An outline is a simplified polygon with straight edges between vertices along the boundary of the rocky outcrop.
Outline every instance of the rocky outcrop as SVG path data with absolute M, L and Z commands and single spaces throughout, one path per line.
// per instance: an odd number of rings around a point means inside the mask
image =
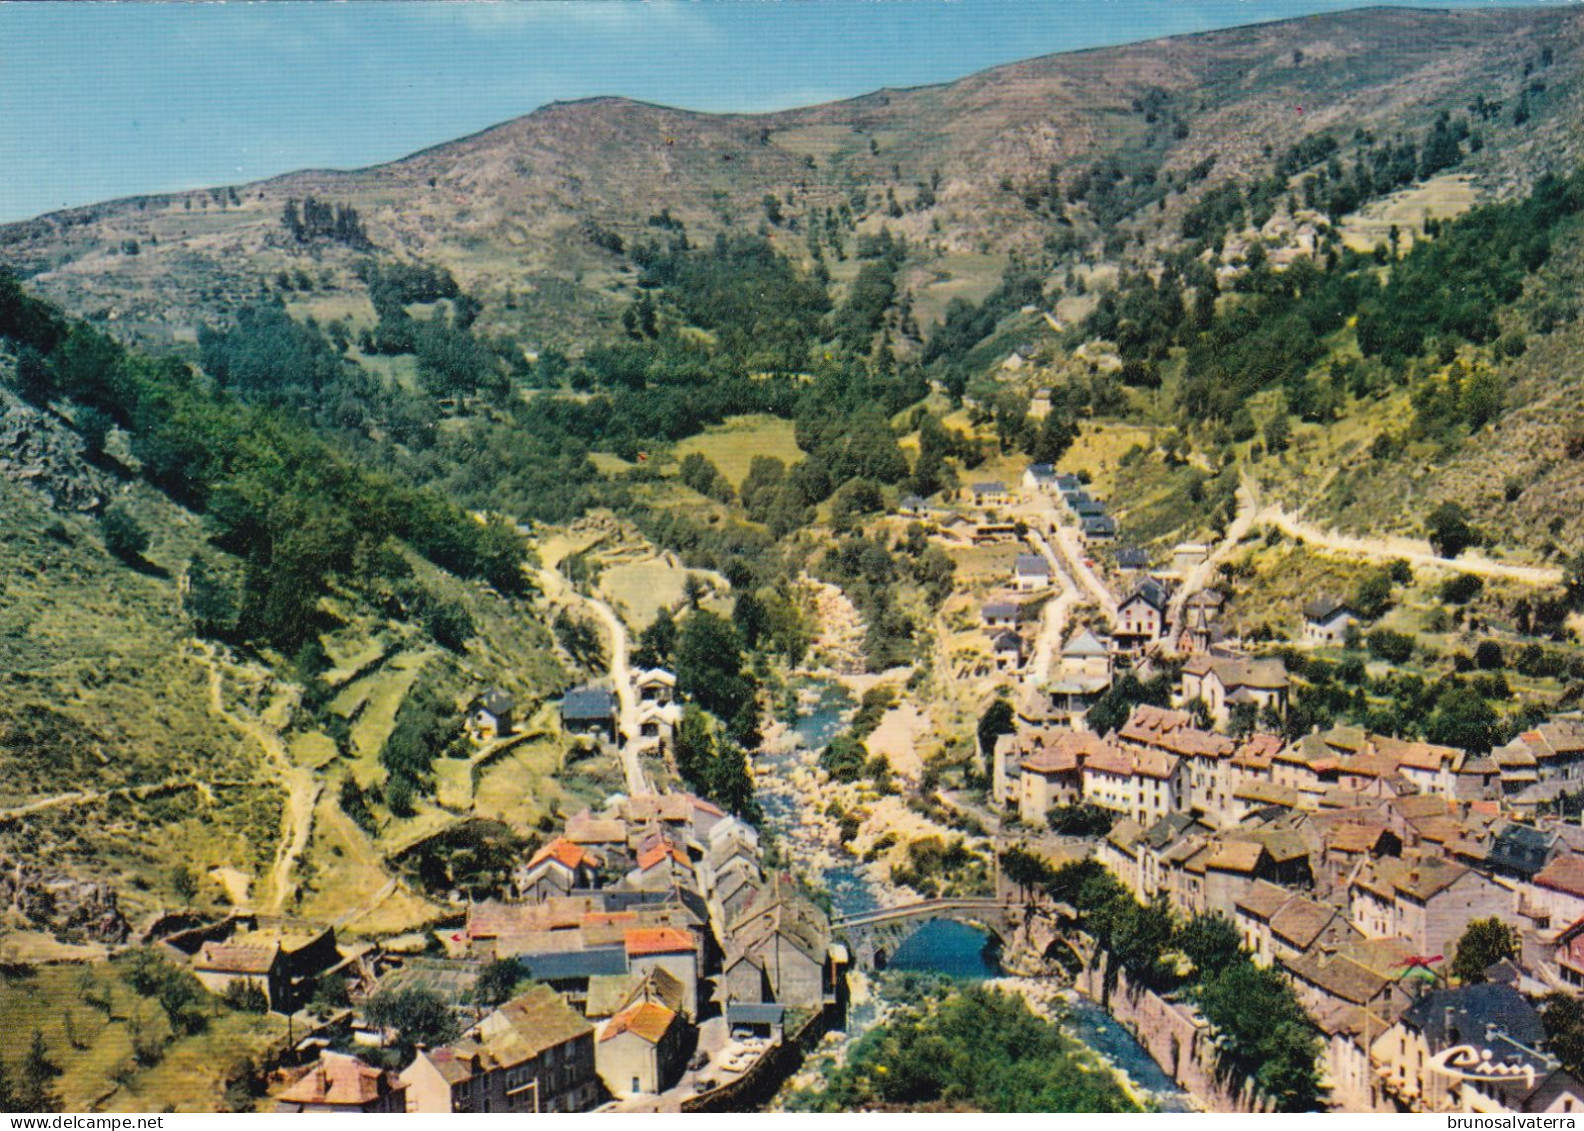
M 112 493 L 108 478 L 82 458 L 80 439 L 48 414 L 27 404 L 8 392 L 0 390 L 0 475 L 44 494 L 57 510 L 93 514 L 104 508 Z
M 47 873 L 33 865 L 16 862 L 6 864 L 0 872 L 0 906 L 8 909 L 16 919 L 30 927 L 46 930 L 67 942 L 87 941 L 113 945 L 125 944 L 131 932 L 130 925 L 120 908 L 116 892 L 106 884 L 75 879 L 64 875 Z

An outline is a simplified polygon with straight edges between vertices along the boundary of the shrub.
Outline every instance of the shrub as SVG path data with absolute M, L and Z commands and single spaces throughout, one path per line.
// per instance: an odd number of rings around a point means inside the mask
M 1404 663 L 1411 658 L 1414 646 L 1414 639 L 1406 634 L 1386 629 L 1377 629 L 1368 634 L 1367 643 L 1370 654 L 1377 659 L 1392 663 Z

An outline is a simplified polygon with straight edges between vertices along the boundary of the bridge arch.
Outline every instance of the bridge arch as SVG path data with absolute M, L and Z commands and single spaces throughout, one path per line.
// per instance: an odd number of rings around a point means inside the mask
M 926 900 L 913 904 L 836 918 L 832 924 L 834 932 L 847 940 L 855 964 L 867 970 L 884 970 L 903 944 L 927 923 L 939 921 L 959 922 L 985 930 L 1003 945 L 1024 920 L 1027 905 L 984 898 Z

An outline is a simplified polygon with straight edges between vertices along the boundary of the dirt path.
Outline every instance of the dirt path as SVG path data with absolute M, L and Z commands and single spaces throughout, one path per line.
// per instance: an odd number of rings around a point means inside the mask
M 1305 543 L 1338 552 L 1379 560 L 1403 559 L 1413 566 L 1444 569 L 1491 578 L 1505 579 L 1536 586 L 1553 586 L 1562 584 L 1563 574 L 1559 568 L 1515 564 L 1494 561 L 1476 553 L 1468 553 L 1454 559 L 1437 556 L 1427 541 L 1399 536 L 1359 537 L 1320 528 L 1275 504 L 1260 506 L 1254 521 L 1276 527 L 1291 537 L 1302 539 Z M 1257 502 L 1259 489 L 1246 475 L 1242 484 Z
M 548 600 L 566 605 L 582 605 L 604 625 L 610 644 L 608 671 L 620 708 L 619 733 L 629 736 L 620 751 L 627 791 L 631 795 L 650 793 L 654 790 L 643 769 L 639 752 L 638 703 L 630 666 L 630 641 L 626 627 L 614 610 L 604 601 L 580 593 L 554 568 L 557 560 L 547 559 L 537 572 L 540 585 Z
M 28 816 L 61 808 L 71 808 L 115 797 L 132 797 L 141 799 L 190 789 L 212 801 L 213 795 L 210 783 L 185 779 L 169 779 L 159 782 L 143 783 L 100 790 L 79 790 L 39 799 L 17 806 L 0 810 L 0 824 L 22 819 Z M 263 782 L 231 781 L 214 783 L 225 785 L 257 785 Z
M 283 812 L 282 833 L 264 891 L 269 894 L 260 897 L 265 910 L 280 912 L 294 888 L 292 871 L 308 844 L 313 828 L 314 808 L 323 786 L 311 769 L 294 765 L 278 733 L 250 716 L 231 711 L 224 702 L 224 678 L 217 652 L 211 644 L 203 643 L 195 652 L 208 667 L 208 693 L 210 713 L 256 743 L 279 772 L 288 792 L 287 803 Z

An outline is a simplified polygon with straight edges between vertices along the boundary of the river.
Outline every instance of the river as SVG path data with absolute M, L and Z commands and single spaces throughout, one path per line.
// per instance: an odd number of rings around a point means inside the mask
M 876 888 L 857 866 L 829 853 L 831 846 L 811 844 L 806 815 L 814 800 L 780 784 L 786 771 L 824 747 L 842 729 L 854 706 L 852 696 L 838 683 L 820 680 L 803 685 L 793 730 L 799 749 L 759 758 L 771 771 L 760 783 L 759 797 L 769 830 L 776 834 L 788 856 L 802 860 L 827 861 L 812 878 L 825 885 L 835 914 L 852 914 L 876 908 L 880 902 Z M 1096 1052 L 1122 1076 L 1139 1098 L 1163 1111 L 1193 1111 L 1189 1099 L 1128 1032 L 1096 1004 L 1073 993 L 1064 993 L 1056 1011 L 1064 1030 Z M 959 980 L 981 981 L 1001 976 L 996 941 L 986 930 L 943 919 L 925 924 L 899 947 L 888 965 L 888 969 L 939 973 Z M 871 996 L 855 1003 L 848 1016 L 848 1036 L 857 1036 L 876 1021 L 883 1003 Z

